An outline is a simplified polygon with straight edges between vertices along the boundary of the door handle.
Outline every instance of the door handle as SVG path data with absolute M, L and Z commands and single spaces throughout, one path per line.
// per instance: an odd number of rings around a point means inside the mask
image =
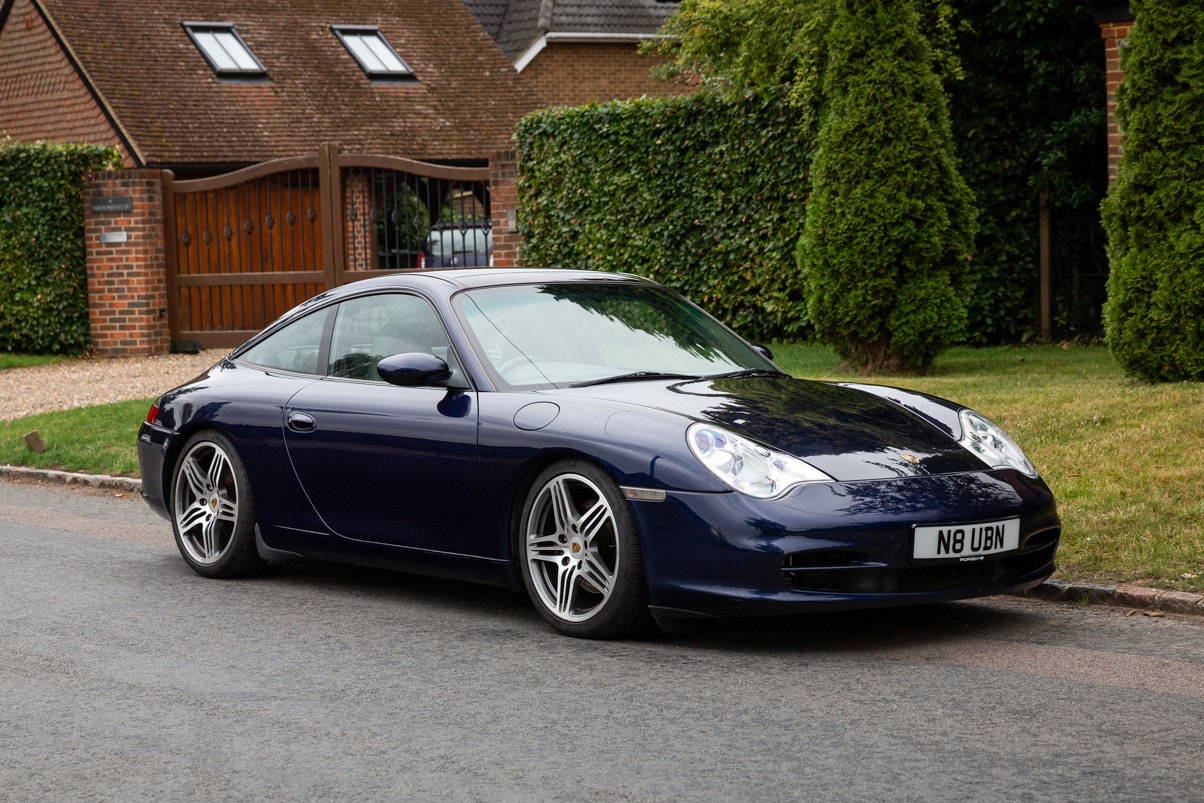
M 304 412 L 292 412 L 287 417 L 287 424 L 290 429 L 297 432 L 309 432 L 316 429 L 316 419 Z

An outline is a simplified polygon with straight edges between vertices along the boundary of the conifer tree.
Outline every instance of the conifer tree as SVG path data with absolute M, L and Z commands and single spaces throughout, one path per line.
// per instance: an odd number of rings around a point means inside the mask
M 1122 153 L 1118 177 L 1105 200 L 1103 212 L 1111 271 L 1104 317 L 1107 340 L 1112 353 L 1128 374 L 1149 381 L 1204 380 L 1204 43 L 1204 6 L 1197 2 L 1184 3 L 1173 0 L 1131 0 L 1137 23 L 1122 53 L 1123 80 L 1117 92 L 1117 116 L 1122 132 Z
M 975 230 L 974 198 L 957 171 L 945 94 L 935 71 L 932 49 L 920 31 L 918 15 L 908 0 L 839 0 L 830 35 L 830 62 L 823 82 L 828 103 L 820 126 L 812 169 L 812 191 L 798 257 L 805 284 L 809 316 L 819 333 L 851 366 L 864 373 L 892 372 L 925 373 L 938 353 L 956 341 L 966 325 L 968 266 Z

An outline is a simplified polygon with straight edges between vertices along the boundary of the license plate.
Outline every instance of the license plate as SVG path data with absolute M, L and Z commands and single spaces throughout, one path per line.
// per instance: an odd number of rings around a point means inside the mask
M 917 560 L 960 560 L 964 562 L 981 560 L 986 556 L 1018 550 L 1021 520 L 1014 518 L 1006 520 L 971 524 L 959 524 L 915 527 L 914 536 L 913 558 Z

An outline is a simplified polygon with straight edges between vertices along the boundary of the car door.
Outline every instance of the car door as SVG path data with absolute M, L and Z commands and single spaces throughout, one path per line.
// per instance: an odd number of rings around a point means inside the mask
M 351 539 L 462 554 L 482 555 L 481 537 L 476 531 L 477 404 L 474 392 L 443 387 L 399 387 L 381 381 L 374 368 L 382 357 L 411 352 L 428 352 L 456 364 L 448 338 L 433 307 L 422 297 L 403 293 L 387 293 L 350 299 L 339 305 L 333 325 L 326 377 L 296 392 L 285 409 L 285 437 L 292 466 L 315 509 L 333 533 Z

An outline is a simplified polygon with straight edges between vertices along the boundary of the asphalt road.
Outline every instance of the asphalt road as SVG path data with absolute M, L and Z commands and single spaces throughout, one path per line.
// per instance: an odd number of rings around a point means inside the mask
M 916 609 L 708 626 L 682 635 L 600 643 L 569 640 L 546 629 L 523 597 L 506 591 L 347 567 L 295 566 L 255 580 L 213 581 L 194 576 L 175 552 L 167 523 L 128 496 L 0 481 L 0 800 L 354 799 L 359 800 L 1204 800 L 1204 621 L 1006 598 Z

